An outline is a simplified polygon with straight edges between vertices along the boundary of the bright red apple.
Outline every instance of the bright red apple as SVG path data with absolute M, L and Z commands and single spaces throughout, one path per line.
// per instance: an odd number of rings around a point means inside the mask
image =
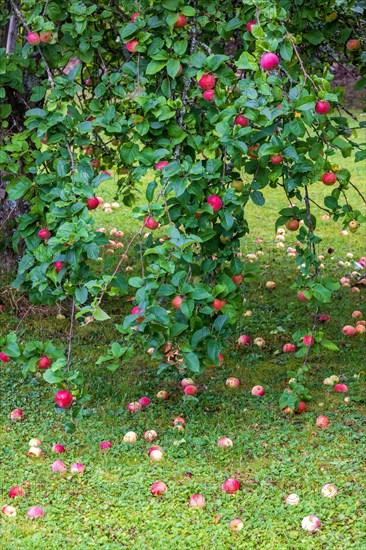
M 203 92 L 203 98 L 207 101 L 213 102 L 214 101 L 214 97 L 215 93 L 213 89 L 208 89 Z
M 304 401 L 300 401 L 298 408 L 296 410 L 297 413 L 302 413 L 306 411 L 306 403 Z
M 331 106 L 329 102 L 330 101 L 324 100 L 326 101 L 319 101 L 316 103 L 315 110 L 318 114 L 327 114 L 331 110 Z
M 41 40 L 39 34 L 34 32 L 30 32 L 27 36 L 28 43 L 33 45 L 37 45 L 39 44 Z
M 199 79 L 198 84 L 202 89 L 207 90 L 212 89 L 215 87 L 216 81 L 215 77 L 213 75 L 209 74 L 205 74 Z
M 196 386 L 193 385 L 189 385 L 184 388 L 184 391 L 186 395 L 194 395 L 196 394 L 198 390 L 197 390 Z
M 151 492 L 153 496 L 159 496 L 166 492 L 167 492 L 167 487 L 165 483 L 161 481 L 156 481 L 158 482 L 154 482 L 151 487 Z
M 49 357 L 45 356 L 42 356 L 37 363 L 38 367 L 41 369 L 47 369 L 52 365 L 52 361 Z
M 334 387 L 334 391 L 340 393 L 349 391 L 348 390 L 348 388 L 346 384 L 336 384 Z
M 187 22 L 187 20 L 185 16 L 181 14 L 179 14 L 178 17 L 178 19 L 174 25 L 174 28 L 181 28 L 185 26 Z
M 163 160 L 156 163 L 155 168 L 155 170 L 161 170 L 169 164 L 169 162 L 164 160 Z
M 62 270 L 63 264 L 61 261 L 57 261 L 54 263 L 54 267 L 57 274 Z
M 316 426 L 319 428 L 324 428 L 328 426 L 329 424 L 329 420 L 326 416 L 322 415 L 318 417 L 317 416 L 316 422 Z
M 302 338 L 303 343 L 306 347 L 310 347 L 315 344 L 314 338 L 310 335 L 306 335 Z
M 136 50 L 137 45 L 138 47 L 138 41 L 136 40 L 132 40 L 125 43 L 126 48 L 130 53 L 134 53 Z
M 360 47 L 360 41 L 357 39 L 350 39 L 346 44 L 346 46 L 347 50 L 352 51 L 358 50 Z
M 19 496 L 25 496 L 25 490 L 20 486 L 15 486 L 11 488 L 9 492 L 9 497 L 11 498 L 15 498 Z
M 347 325 L 342 328 L 342 333 L 347 336 L 351 337 L 355 335 L 356 333 L 356 328 L 350 325 Z
M 233 446 L 233 443 L 231 439 L 226 437 L 225 437 L 218 439 L 218 447 L 226 448 L 230 446 Z
M 298 299 L 303 302 L 308 302 L 311 300 L 307 298 L 306 298 L 303 292 L 304 291 L 299 291 L 297 295 Z
M 232 494 L 239 490 L 240 488 L 240 484 L 238 480 L 234 478 L 228 478 L 222 485 L 221 487 L 223 491 L 224 491 L 228 494 Z
M 251 391 L 251 394 L 254 396 L 263 396 L 265 393 L 265 391 L 263 387 L 258 385 L 259 386 L 254 386 Z
M 283 352 L 286 353 L 291 353 L 295 351 L 296 351 L 296 345 L 289 343 L 288 343 L 283 346 Z
M 23 410 L 19 409 L 15 409 L 11 412 L 10 417 L 12 421 L 22 421 L 24 418 L 24 414 Z
M 63 445 L 59 444 L 54 444 L 52 448 L 53 453 L 54 452 L 61 453 L 65 452 L 65 447 Z
M 231 278 L 233 282 L 237 285 L 241 284 L 243 280 L 243 276 L 241 275 L 232 275 Z
M 88 210 L 92 210 L 96 209 L 99 205 L 99 199 L 95 196 L 92 198 L 88 198 L 87 201 L 87 206 Z
M 144 226 L 148 228 L 148 229 L 155 230 L 157 227 L 158 229 L 159 223 L 151 216 L 146 216 L 144 219 Z
M 67 390 L 61 390 L 56 393 L 55 397 L 55 401 L 58 407 L 63 408 L 69 408 L 71 405 L 73 401 L 73 397 L 71 393 Z
M 3 352 L 0 352 L 0 361 L 1 361 L 6 363 L 11 361 L 11 360 L 10 356 L 9 356 Z
M 131 22 L 134 23 L 135 19 L 140 15 L 140 12 L 137 12 L 133 14 L 131 18 Z
M 331 171 L 324 174 L 323 175 L 321 179 L 322 179 L 322 182 L 326 185 L 332 185 L 337 181 L 337 177 L 335 173 Z
M 139 399 L 139 403 L 141 407 L 141 408 L 145 409 L 146 408 L 150 405 L 151 401 L 151 399 L 147 397 L 143 397 Z
M 277 165 L 281 164 L 282 163 L 284 159 L 282 154 L 280 152 L 279 154 L 273 155 L 270 158 L 272 164 Z
M 172 306 L 179 310 L 181 309 L 181 305 L 183 301 L 183 298 L 180 296 L 176 296 L 172 301 Z
M 240 335 L 238 339 L 238 344 L 242 346 L 249 346 L 251 343 L 251 339 L 248 335 L 242 334 L 244 335 Z
M 38 233 L 38 237 L 41 239 L 47 239 L 51 237 L 51 232 L 49 230 L 45 229 L 41 229 Z
M 236 125 L 240 125 L 242 127 L 247 127 L 249 124 L 249 119 L 240 114 L 238 115 L 237 115 L 234 121 L 235 126 Z
M 264 54 L 263 54 L 260 61 L 260 65 L 263 69 L 267 71 L 270 71 L 279 65 L 279 59 L 278 57 L 275 53 L 269 52 Z
M 246 26 L 248 32 L 251 33 L 252 31 L 252 27 L 257 24 L 257 21 L 256 20 L 252 20 L 248 22 Z
M 221 300 L 217 298 L 215 298 L 212 305 L 215 310 L 218 311 L 224 306 L 225 306 L 227 302 L 225 300 Z

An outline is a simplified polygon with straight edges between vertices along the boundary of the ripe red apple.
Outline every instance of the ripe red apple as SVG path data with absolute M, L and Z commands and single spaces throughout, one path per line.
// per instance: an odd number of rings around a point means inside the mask
M 136 50 L 137 45 L 138 47 L 138 41 L 136 40 L 132 40 L 125 43 L 126 48 L 130 53 L 134 53 Z
M 140 12 L 136 12 L 136 13 L 132 15 L 131 20 L 131 21 L 133 24 L 135 20 L 140 14 Z
M 173 426 L 181 426 L 185 427 L 186 426 L 186 422 L 184 418 L 182 417 L 176 417 L 173 422 Z
M 46 356 L 42 356 L 39 360 L 37 364 L 40 369 L 48 369 L 52 364 L 52 360 L 48 357 Z
M 99 201 L 97 197 L 95 196 L 92 198 L 88 198 L 87 201 L 87 206 L 88 210 L 92 210 L 96 209 L 99 205 Z
M 153 496 L 161 495 L 166 492 L 167 492 L 167 487 L 165 483 L 161 481 L 156 481 L 158 482 L 154 482 L 151 486 L 151 492 Z
M 297 413 L 302 413 L 306 411 L 306 403 L 304 401 L 300 401 L 298 408 L 296 410 Z
M 48 43 L 52 40 L 53 36 L 51 32 L 47 31 L 48 32 L 41 33 L 40 36 L 40 41 L 43 43 Z
M 190 507 L 194 507 L 203 509 L 205 507 L 206 503 L 205 498 L 203 495 L 199 494 L 195 494 L 190 497 Z
M 155 170 L 161 170 L 169 164 L 169 162 L 164 160 L 163 160 L 156 163 L 155 168 Z
M 263 54 L 260 61 L 260 65 L 264 70 L 269 71 L 273 69 L 278 66 L 279 62 L 279 58 L 278 57 L 275 53 L 269 52 L 264 54 Z
M 65 452 L 65 447 L 63 445 L 59 444 L 54 444 L 52 448 L 53 453 L 54 452 L 61 453 Z
M 307 298 L 306 298 L 303 292 L 304 291 L 299 291 L 297 295 L 298 299 L 303 302 L 308 302 L 311 300 Z
M 141 408 L 146 408 L 150 405 L 151 401 L 151 399 L 147 397 L 143 397 L 139 399 L 139 403 L 141 406 Z
M 290 231 L 297 231 L 299 228 L 300 223 L 299 220 L 293 219 L 292 220 L 288 220 L 288 221 L 286 224 L 287 229 Z
M 184 388 L 185 395 L 194 395 L 196 394 L 198 390 L 197 389 L 194 385 L 189 385 Z
M 252 27 L 257 24 L 257 21 L 256 20 L 252 20 L 248 22 L 246 26 L 248 32 L 251 33 L 252 31 Z
M 236 285 L 237 285 L 241 284 L 243 280 L 243 276 L 239 275 L 232 275 L 231 278 Z
M 27 36 L 28 43 L 32 44 L 33 45 L 37 45 L 39 44 L 41 40 L 39 34 L 34 32 L 30 32 Z
M 249 119 L 240 114 L 238 115 L 237 115 L 234 121 L 235 126 L 236 125 L 240 125 L 242 127 L 247 127 L 249 124 Z
M 70 472 L 73 473 L 83 474 L 85 469 L 85 465 L 82 463 L 77 462 L 73 464 L 72 464 L 70 468 Z
M 249 346 L 251 343 L 251 339 L 248 335 L 242 334 L 244 335 L 240 335 L 238 339 L 238 344 L 242 346 Z
M 224 491 L 228 494 L 232 494 L 239 490 L 240 488 L 240 484 L 238 480 L 234 478 L 228 478 L 222 485 L 221 487 L 223 491 Z
M 319 101 L 316 103 L 315 110 L 318 114 L 327 114 L 331 110 L 331 106 L 329 102 L 330 101 L 324 100 L 326 101 Z
M 280 152 L 279 154 L 273 155 L 270 158 L 272 164 L 277 165 L 282 163 L 284 159 L 282 154 Z
M 336 384 L 334 387 L 334 391 L 340 393 L 349 391 L 348 390 L 348 388 L 346 384 Z
M 342 333 L 347 336 L 351 337 L 355 335 L 356 334 L 356 330 L 353 326 L 349 325 L 347 325 L 342 328 Z
M 316 422 L 316 426 L 319 428 L 324 428 L 328 426 L 329 424 L 329 420 L 326 416 L 322 415 L 318 417 L 317 416 Z
M 49 230 L 45 229 L 41 229 L 38 233 L 38 237 L 41 239 L 47 239 L 51 237 L 51 232 Z
M 283 352 L 286 353 L 291 353 L 295 351 L 296 351 L 296 345 L 289 343 L 288 343 L 283 346 Z
M 337 181 L 337 177 L 335 173 L 331 171 L 326 173 L 322 176 L 322 182 L 326 185 L 332 185 Z
M 347 50 L 351 51 L 358 50 L 360 47 L 360 41 L 357 39 L 350 39 L 346 44 L 346 46 Z
M 225 437 L 218 439 L 218 447 L 226 448 L 230 446 L 233 446 L 233 443 L 231 439 L 226 437 Z
M 56 393 L 55 397 L 55 401 L 58 407 L 63 408 L 69 408 L 71 405 L 73 401 L 73 397 L 71 393 L 67 390 L 61 390 Z
M 144 226 L 148 228 L 148 229 L 155 230 L 157 227 L 158 229 L 159 223 L 151 216 L 146 216 L 144 219 Z
M 54 264 L 55 270 L 57 274 L 62 270 L 63 264 L 61 261 L 56 261 Z
M 326 322 L 330 321 L 331 317 L 330 316 L 326 314 L 323 314 L 319 317 L 319 321 L 322 322 Z
M 303 342 L 306 347 L 310 347 L 315 344 L 314 338 L 310 335 L 305 335 L 302 339 Z
M 10 417 L 12 421 L 22 421 L 24 418 L 24 414 L 23 410 L 19 409 L 15 409 L 11 412 Z
M 65 463 L 61 460 L 58 460 L 54 462 L 51 467 L 53 472 L 56 473 L 66 473 L 67 469 L 67 467 Z
M 219 196 L 215 195 L 211 195 L 207 200 L 207 202 L 212 208 L 215 212 L 220 210 L 222 207 L 222 200 Z
M 215 93 L 213 89 L 208 89 L 203 92 L 203 98 L 208 101 L 212 102 L 214 101 L 214 97 Z
M 11 360 L 10 356 L 9 356 L 3 352 L 0 352 L 0 361 L 1 361 L 6 363 L 11 361 Z
M 177 297 L 173 298 L 172 303 L 173 307 L 174 307 L 179 310 L 181 309 L 181 305 L 183 301 L 183 298 L 180 296 L 175 296 Z
M 217 310 L 215 311 L 219 311 L 227 302 L 224 300 L 220 300 L 217 298 L 215 298 L 212 305 L 213 305 L 213 308 Z
M 235 388 L 239 387 L 240 383 L 240 381 L 238 378 L 234 377 L 229 377 L 226 381 L 226 386 L 231 388 Z
M 254 396 L 263 396 L 265 393 L 265 391 L 263 387 L 258 385 L 259 386 L 254 386 L 251 391 L 251 394 Z
M 25 496 L 25 490 L 20 486 L 15 486 L 11 488 L 9 492 L 9 497 L 11 498 L 15 498 L 18 496 Z
M 199 79 L 198 84 L 202 89 L 206 90 L 213 89 L 215 86 L 216 80 L 214 76 L 210 74 L 205 74 Z
M 187 20 L 185 16 L 181 14 L 179 14 L 178 17 L 178 19 L 174 25 L 174 28 L 181 28 L 185 26 L 187 22 Z

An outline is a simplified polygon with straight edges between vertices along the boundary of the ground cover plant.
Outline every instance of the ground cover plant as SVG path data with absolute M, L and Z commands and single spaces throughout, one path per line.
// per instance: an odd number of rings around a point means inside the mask
M 364 296 L 366 279 L 365 234 L 365 124 L 362 113 L 343 103 L 344 90 L 333 82 L 333 73 L 340 65 L 355 81 L 356 91 L 364 87 L 364 2 L 184 2 L 177 0 L 154 2 L 20 2 L 8 0 L 0 30 L 0 139 L 1 288 L 0 301 L 1 426 L 2 430 L 0 528 L 4 547 L 118 547 L 256 548 L 361 548 L 365 537 L 363 484 L 365 443 Z

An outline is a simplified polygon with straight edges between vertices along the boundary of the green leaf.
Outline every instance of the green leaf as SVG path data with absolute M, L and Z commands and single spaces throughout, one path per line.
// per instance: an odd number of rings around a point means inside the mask
M 236 63 L 236 65 L 238 69 L 249 70 L 257 70 L 258 68 L 258 64 L 255 59 L 253 55 L 252 55 L 247 52 L 243 52 L 240 56 Z
M 159 72 L 167 65 L 167 61 L 161 61 L 151 60 L 148 65 L 146 69 L 146 75 L 153 75 Z
M 187 352 L 189 353 L 182 353 L 183 360 L 185 365 L 193 372 L 198 374 L 200 370 L 200 363 L 198 358 L 197 355 L 192 352 Z
M 320 341 L 320 345 L 326 349 L 332 351 L 339 351 L 338 345 L 337 347 L 332 341 L 325 339 L 324 339 Z
M 167 64 L 166 66 L 168 75 L 172 78 L 175 78 L 179 71 L 181 67 L 179 60 L 171 59 L 170 59 Z
M 303 35 L 304 39 L 314 45 L 317 45 L 324 41 L 325 38 L 322 32 L 318 30 L 312 30 L 312 31 Z
M 121 146 L 120 151 L 120 156 L 122 160 L 123 161 L 128 165 L 132 164 L 135 160 L 139 152 L 139 148 L 137 144 L 131 143 L 126 143 Z
M 291 44 L 292 43 L 286 42 L 284 43 L 283 43 L 280 49 L 280 57 L 285 61 L 291 61 L 293 54 L 293 48 Z
M 99 307 L 101 306 L 97 306 L 97 307 L 94 311 L 93 315 L 95 320 L 100 321 L 104 321 L 110 319 L 109 315 L 103 310 Z

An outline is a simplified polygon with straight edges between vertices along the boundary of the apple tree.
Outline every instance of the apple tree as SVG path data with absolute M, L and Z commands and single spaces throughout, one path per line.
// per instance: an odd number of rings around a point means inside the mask
M 111 343 L 110 353 L 99 360 L 113 370 L 138 340 L 163 369 L 171 365 L 201 373 L 207 365 L 218 364 L 239 319 L 245 287 L 255 270 L 240 259 L 240 239 L 249 231 L 245 209 L 250 202 L 260 207 L 265 203 L 264 188 L 281 188 L 289 206 L 279 212 L 277 223 L 298 232 L 297 260 L 300 270 L 294 287 L 315 304 L 328 302 L 339 284 L 320 275 L 316 247 L 320 240 L 312 210 L 314 189 L 325 184 L 330 189 L 322 207 L 335 219 L 355 230 L 366 220 L 360 212 L 365 199 L 352 180 L 352 173 L 333 162 L 335 153 L 363 162 L 366 149 L 356 144 L 348 122 L 353 115 L 342 105 L 343 88 L 333 87 L 332 62 L 365 68 L 366 56 L 364 51 L 366 3 L 362 1 L 268 0 L 247 1 L 205 0 L 117 1 L 69 0 L 6 0 L 0 31 L 0 138 L 0 210 L 3 228 L 2 249 L 12 248 L 19 261 L 14 286 L 25 292 L 33 303 L 51 305 L 61 301 L 70 304 L 71 329 L 75 319 L 85 323 L 109 319 L 105 297 L 121 300 L 134 296 L 131 312 L 118 326 L 122 343 Z M 121 198 L 139 221 L 139 228 L 122 251 L 115 265 L 100 272 L 98 258 L 108 239 L 95 229 L 92 212 L 98 205 L 97 186 L 110 182 L 112 172 Z M 53 365 L 43 374 L 47 381 L 59 387 L 70 385 L 76 395 L 82 393 L 78 371 L 70 371 L 71 347 L 67 359 L 55 355 Z M 11 334 L 1 345 L 15 361 L 30 355 L 29 369 L 37 369 L 35 357 L 44 348 L 20 350 Z M 137 252 L 140 273 L 128 279 L 120 271 L 133 249 Z M 351 204 L 346 192 L 352 187 L 358 191 L 359 204 Z M 358 89 L 366 84 L 364 76 L 357 83 Z M 308 348 L 298 356 L 308 358 Z

